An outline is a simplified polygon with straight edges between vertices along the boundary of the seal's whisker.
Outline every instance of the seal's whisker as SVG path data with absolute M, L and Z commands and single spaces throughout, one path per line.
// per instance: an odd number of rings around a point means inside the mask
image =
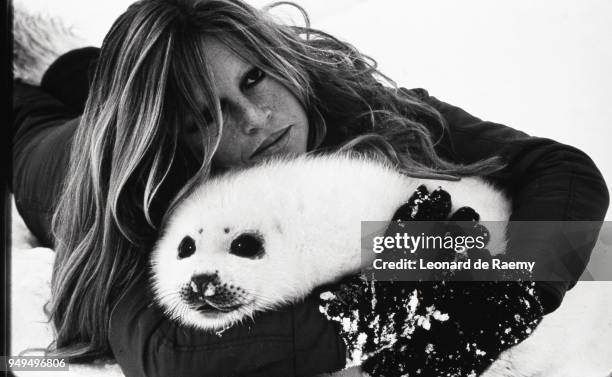
M 257 298 L 266 303 L 269 302 L 278 303 L 280 298 L 276 297 L 268 296 L 255 291 L 247 288 L 243 288 L 245 292 L 246 292 L 251 296 Z

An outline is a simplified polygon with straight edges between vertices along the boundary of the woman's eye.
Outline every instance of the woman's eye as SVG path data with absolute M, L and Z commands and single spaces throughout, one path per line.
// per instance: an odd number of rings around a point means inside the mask
M 249 88 L 255 85 L 265 77 L 265 72 L 258 68 L 253 68 L 245 75 L 243 84 L 244 88 Z

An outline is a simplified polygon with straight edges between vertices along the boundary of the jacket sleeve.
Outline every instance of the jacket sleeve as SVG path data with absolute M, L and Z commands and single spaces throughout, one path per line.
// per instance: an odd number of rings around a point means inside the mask
M 218 333 L 213 333 L 181 326 L 165 318 L 161 309 L 152 303 L 151 294 L 146 281 L 142 279 L 134 282 L 118 301 L 111 314 L 109 340 L 113 353 L 126 377 L 157 376 L 252 376 L 306 376 L 343 369 L 345 362 L 345 346 L 339 335 L 338 325 L 326 320 L 318 310 L 318 299 L 309 296 L 304 302 L 280 310 L 258 313 L 255 318 Z
M 407 91 L 437 109 L 448 123 L 448 129 L 438 146 L 439 153 L 457 163 L 471 163 L 497 155 L 505 161 L 506 166 L 488 178 L 505 190 L 512 200 L 511 221 L 590 221 L 599 222 L 604 219 L 609 203 L 609 193 L 603 177 L 591 159 L 579 149 L 544 138 L 534 137 L 506 126 L 481 120 L 456 107 L 440 101 L 421 88 Z M 518 256 L 537 253 L 536 260 L 546 261 L 544 267 L 561 276 L 570 276 L 572 281 L 550 281 L 538 283 L 538 289 L 546 312 L 551 312 L 559 306 L 566 291 L 574 285 L 584 271 L 600 229 L 596 224 L 594 231 L 587 235 L 587 239 L 578 246 L 558 239 L 554 242 L 541 242 L 554 238 L 552 234 L 526 234 L 523 226 L 520 236 L 513 233 L 512 225 L 509 230 L 509 243 L 521 244 L 521 249 L 509 249 Z M 533 229 L 533 232 L 546 232 L 548 227 Z M 517 236 L 523 238 L 520 243 Z
M 50 233 L 50 224 L 54 205 L 59 195 L 69 159 L 71 140 L 79 121 L 78 115 L 58 100 L 38 87 L 16 81 L 13 87 L 12 138 L 13 166 L 11 186 L 17 208 L 29 228 L 43 246 L 52 247 L 52 241 Z

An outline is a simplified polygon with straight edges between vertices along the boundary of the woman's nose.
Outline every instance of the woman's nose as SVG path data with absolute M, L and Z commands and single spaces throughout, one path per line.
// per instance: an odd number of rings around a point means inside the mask
M 244 106 L 242 110 L 242 116 L 239 122 L 242 130 L 245 134 L 255 134 L 258 130 L 266 128 L 269 124 L 271 118 L 272 112 L 269 106 L 264 105 L 260 105 L 249 103 Z

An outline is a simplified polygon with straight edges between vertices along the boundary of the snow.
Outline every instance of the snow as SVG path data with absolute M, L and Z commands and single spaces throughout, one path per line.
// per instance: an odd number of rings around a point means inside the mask
M 546 317 L 527 340 L 504 353 L 495 364 L 482 377 L 537 376 L 548 377 L 607 377 L 612 371 L 612 282 L 580 282 L 567 293 L 561 307 Z

